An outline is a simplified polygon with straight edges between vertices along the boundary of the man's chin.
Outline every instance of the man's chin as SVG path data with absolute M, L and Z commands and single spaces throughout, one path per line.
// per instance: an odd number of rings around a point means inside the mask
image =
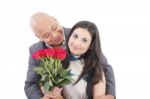
M 53 47 L 61 47 L 63 44 L 63 42 L 59 43 L 56 43 L 51 46 Z

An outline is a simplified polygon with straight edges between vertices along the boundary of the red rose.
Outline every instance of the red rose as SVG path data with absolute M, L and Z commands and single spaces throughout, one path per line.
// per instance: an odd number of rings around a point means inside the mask
M 44 49 L 45 53 L 46 56 L 49 57 L 54 57 L 55 52 L 53 48 L 48 48 L 50 49 Z
M 38 59 L 45 58 L 49 58 L 47 57 L 51 58 L 54 58 L 62 60 L 66 57 L 67 53 L 64 49 L 58 48 L 57 49 L 51 48 L 47 48 L 49 49 L 45 49 L 39 50 L 34 53 L 33 53 L 32 57 Z
M 55 53 L 54 57 L 57 59 L 64 60 L 67 54 L 67 52 L 63 49 L 57 49 L 59 48 L 55 49 Z
M 45 56 L 45 51 L 43 50 L 39 50 L 32 54 L 32 57 L 38 59 L 44 58 L 46 55 Z

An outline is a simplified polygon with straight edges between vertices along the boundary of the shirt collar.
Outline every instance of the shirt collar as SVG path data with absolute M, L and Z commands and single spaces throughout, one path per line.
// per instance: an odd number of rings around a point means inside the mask
M 72 61 L 79 60 L 80 58 L 80 56 L 76 56 L 71 54 L 70 57 L 71 62 Z

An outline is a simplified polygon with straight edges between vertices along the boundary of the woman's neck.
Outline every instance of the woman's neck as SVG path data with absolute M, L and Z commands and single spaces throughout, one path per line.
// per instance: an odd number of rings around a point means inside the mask
M 72 54 L 73 57 L 78 58 L 81 56 L 79 55 L 74 55 Z

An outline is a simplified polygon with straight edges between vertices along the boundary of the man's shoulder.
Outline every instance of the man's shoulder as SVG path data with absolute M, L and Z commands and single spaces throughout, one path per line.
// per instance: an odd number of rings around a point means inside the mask
M 71 30 L 71 28 L 63 27 L 64 30 Z
M 100 60 L 102 63 L 103 64 L 108 64 L 108 62 L 106 57 L 102 52 L 100 59 Z
M 65 34 L 69 34 L 71 29 L 72 28 L 69 28 L 63 27 L 64 31 Z
M 31 45 L 30 48 L 30 49 L 34 51 L 35 50 L 37 50 L 45 48 L 45 43 L 41 41 L 40 41 L 38 42 L 37 42 Z
M 67 37 L 68 39 L 71 29 L 72 28 L 69 28 L 63 27 L 66 39 Z
M 108 69 L 113 67 L 108 63 L 106 56 L 102 53 L 100 58 L 101 64 L 104 69 Z

